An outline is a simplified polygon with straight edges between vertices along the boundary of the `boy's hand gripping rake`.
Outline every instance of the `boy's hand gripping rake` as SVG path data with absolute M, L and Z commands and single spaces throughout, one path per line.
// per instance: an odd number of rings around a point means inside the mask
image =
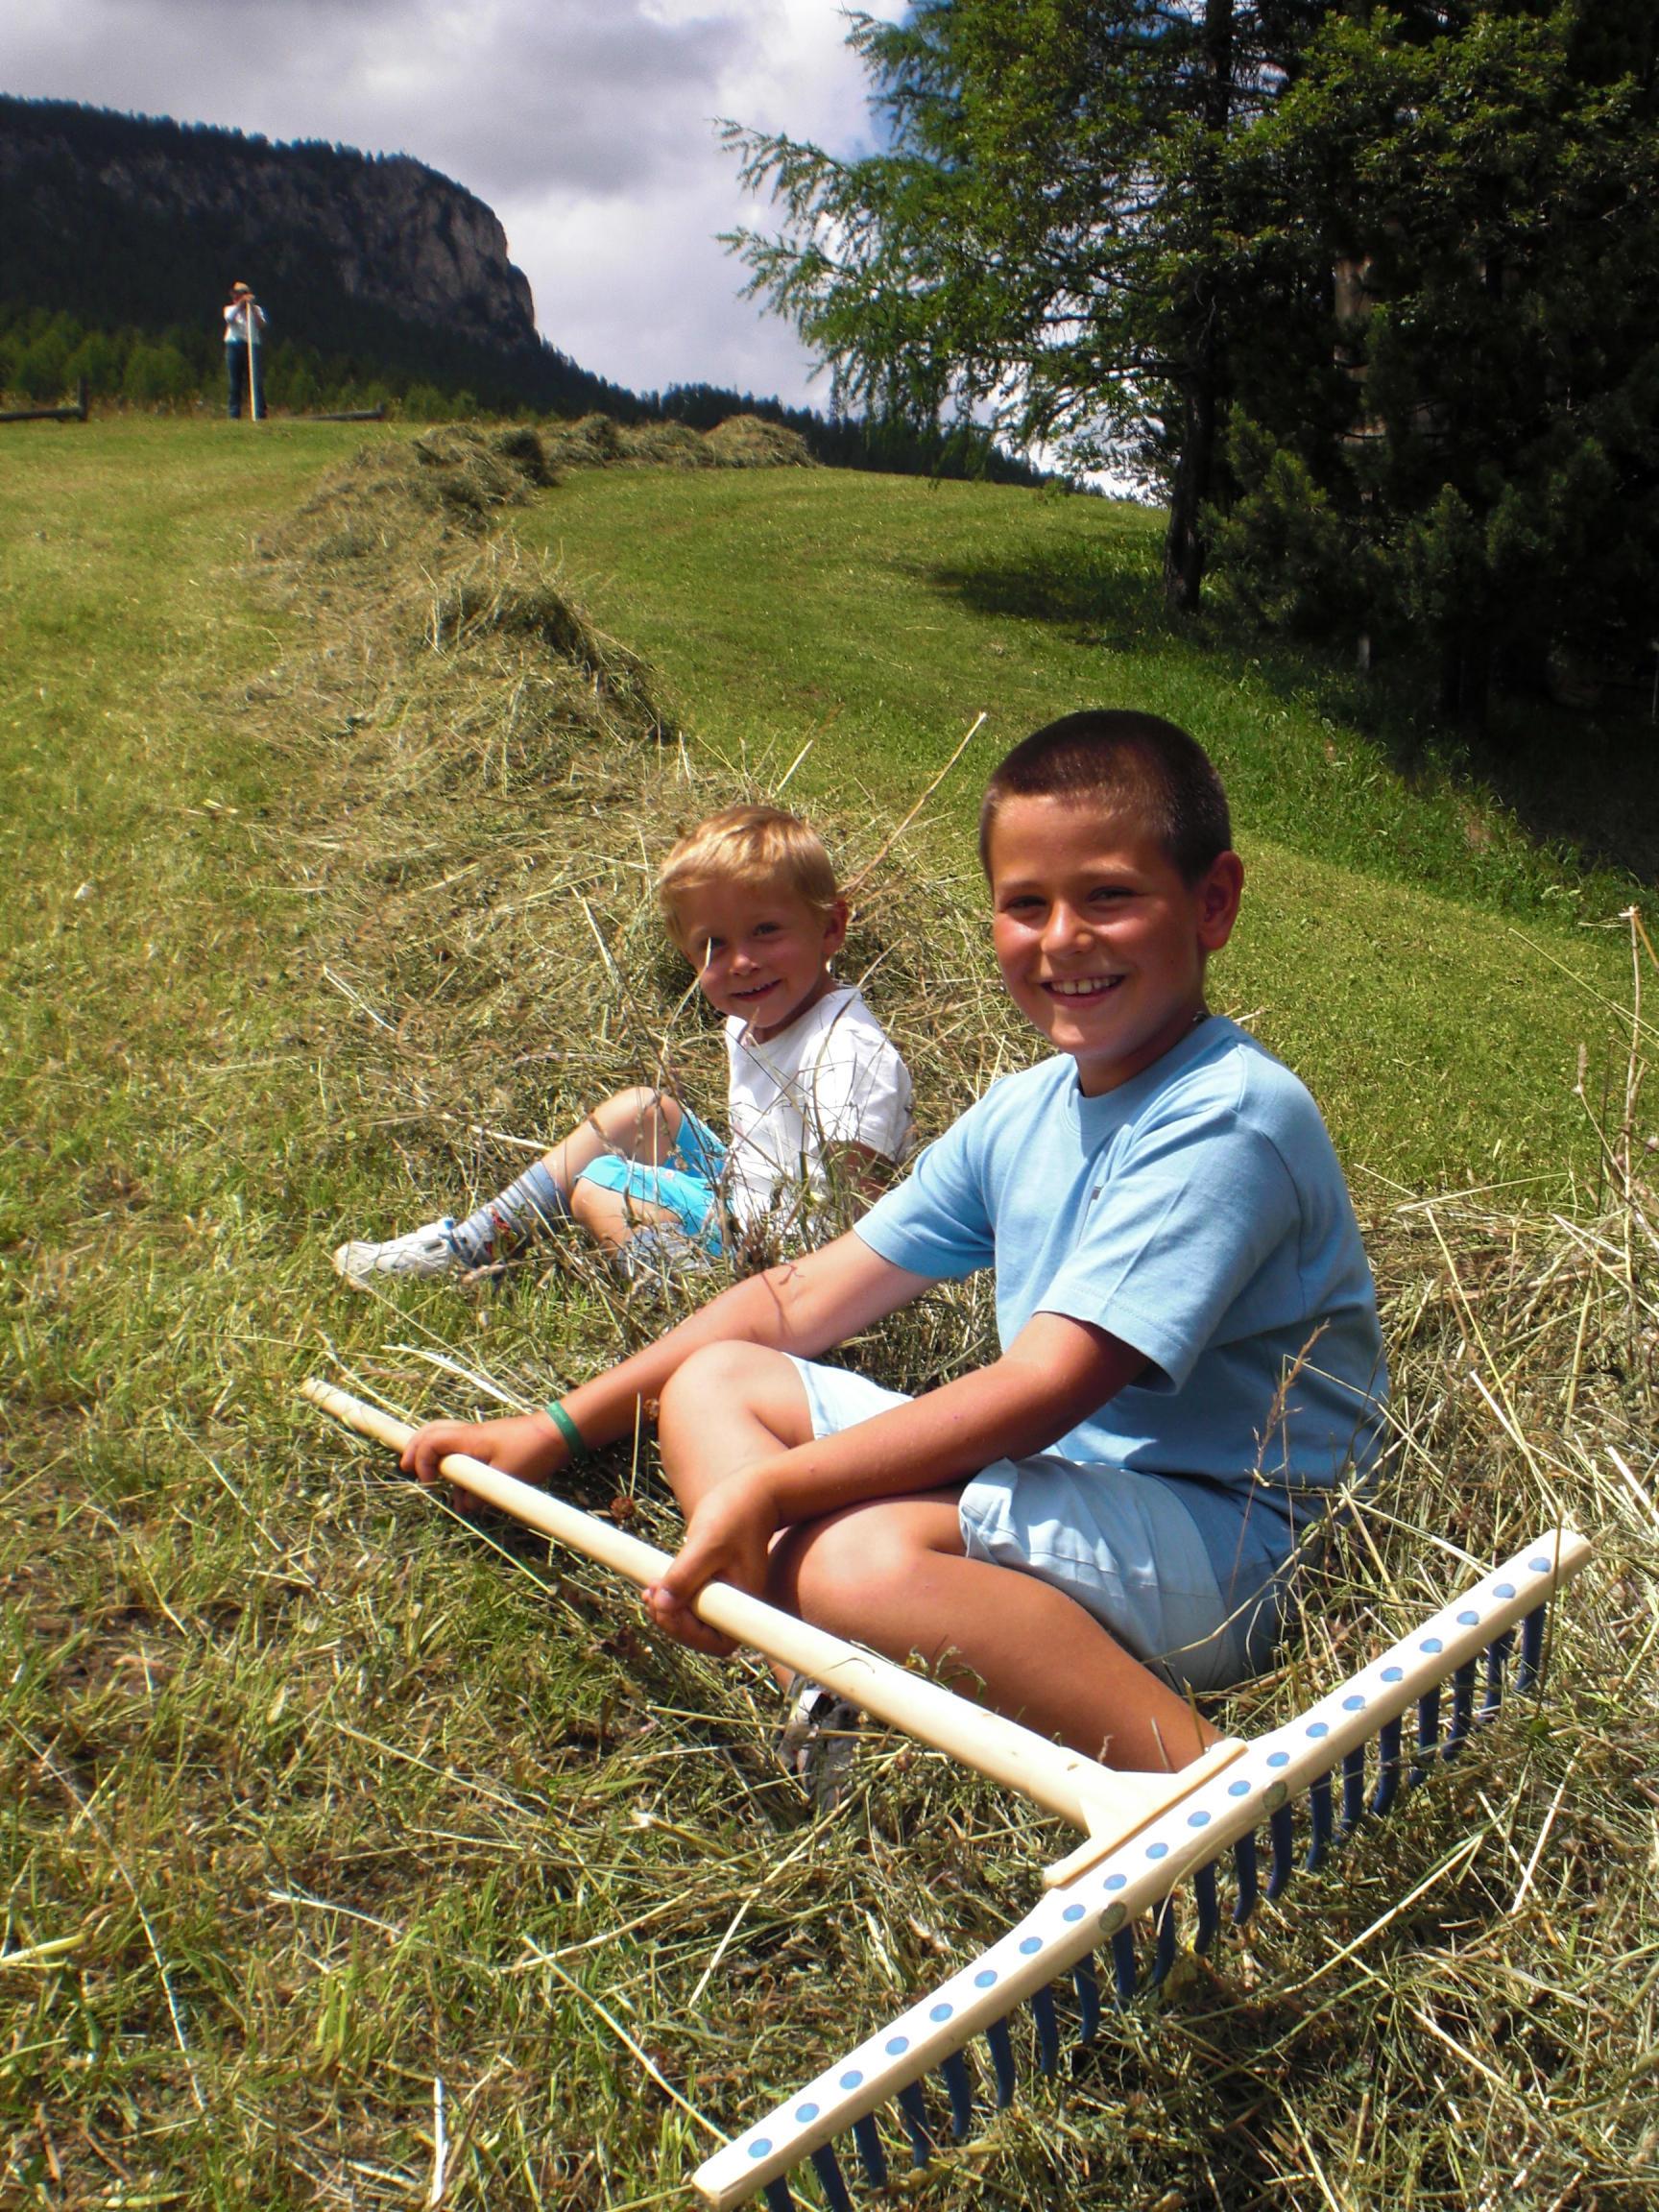
M 851 2212 L 852 2201 L 831 2139 L 850 2128 L 871 2184 L 885 2186 L 888 2163 L 876 2110 L 896 2101 L 914 2164 L 926 2163 L 941 2123 L 959 2140 L 971 2128 L 976 2086 L 965 2054 L 983 2037 L 994 2104 L 1010 2103 L 1018 2076 L 1010 2020 L 1029 2005 L 1039 2070 L 1054 2071 L 1061 2029 L 1052 1984 L 1070 1973 L 1080 2043 L 1094 2036 L 1101 2002 L 1092 1953 L 1106 1940 L 1119 2002 L 1133 1996 L 1140 1975 L 1133 1923 L 1149 1912 L 1156 1932 L 1150 1980 L 1161 1981 L 1175 1958 L 1177 1886 L 1190 1879 L 1192 1947 L 1206 1951 L 1220 1926 L 1219 1865 L 1229 1864 L 1235 1923 L 1282 1890 L 1298 1859 L 1294 1800 L 1306 1796 L 1304 1866 L 1310 1869 L 1368 1816 L 1382 1814 L 1498 1713 L 1506 1683 L 1525 1695 L 1540 1678 L 1547 1599 L 1589 1560 L 1585 1538 L 1565 1528 L 1542 1536 L 1292 1721 L 1250 1743 L 1229 1739 L 1174 1775 L 1117 1773 L 730 1585 L 709 1584 L 694 1606 L 704 1621 L 1084 1828 L 1089 1839 L 1046 1872 L 1045 1899 L 997 1944 L 706 2162 L 693 2180 L 713 2206 L 736 2206 L 763 2190 L 774 2212 L 794 2204 L 784 2175 L 809 2158 L 831 2212 Z M 659 1578 L 668 1554 L 465 1455 L 442 1462 L 449 1481 L 644 1586 Z M 303 1395 L 351 1427 L 400 1452 L 415 1431 L 337 1387 L 311 1381 Z M 929 2106 L 922 2083 L 937 2070 L 946 2095 L 942 2113 Z M 1271 1847 L 1264 1876 L 1256 1842 L 1263 1825 Z M 1415 1708 L 1413 1740 L 1405 1746 L 1403 1719 Z
M 830 1689 L 852 1704 L 934 1746 L 1091 1833 L 1120 1833 L 1124 1819 L 1144 1817 L 1143 1786 L 1187 1789 L 1197 1767 L 1167 1777 L 1124 1775 L 1090 1760 L 871 1651 L 830 1634 L 726 1583 L 712 1582 L 700 1593 L 692 1610 L 721 1632 Z M 670 1554 L 539 1489 L 463 1454 L 445 1457 L 441 1470 L 449 1482 L 643 1587 L 655 1583 L 670 1564 Z M 412 1427 L 331 1384 L 313 1380 L 301 1386 L 304 1397 L 358 1431 L 400 1453 L 416 1432 Z

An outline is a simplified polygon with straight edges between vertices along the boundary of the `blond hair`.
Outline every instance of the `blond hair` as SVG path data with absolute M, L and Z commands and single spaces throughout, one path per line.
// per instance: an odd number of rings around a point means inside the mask
M 799 898 L 820 915 L 828 917 L 840 896 L 832 862 L 818 834 L 791 812 L 769 805 L 734 805 L 719 810 L 680 838 L 663 861 L 657 879 L 657 899 L 669 933 L 681 942 L 677 902 L 690 893 L 716 883 L 742 884 L 757 892 L 781 888 Z

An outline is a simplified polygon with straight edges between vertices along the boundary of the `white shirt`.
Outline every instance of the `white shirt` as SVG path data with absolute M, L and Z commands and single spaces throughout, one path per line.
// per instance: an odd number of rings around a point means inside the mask
M 771 1213 L 781 1187 L 822 1194 L 829 1189 L 824 1157 L 827 1148 L 853 1143 L 893 1160 L 902 1159 L 910 1139 L 913 1093 L 903 1061 L 854 986 L 836 986 L 785 1029 L 762 1043 L 751 1039 L 746 1022 L 733 1016 L 725 1023 L 730 1068 L 729 1109 L 732 1139 L 725 1169 L 726 1200 L 740 1226 L 749 1226 Z M 799 1212 L 798 1195 L 787 1214 Z

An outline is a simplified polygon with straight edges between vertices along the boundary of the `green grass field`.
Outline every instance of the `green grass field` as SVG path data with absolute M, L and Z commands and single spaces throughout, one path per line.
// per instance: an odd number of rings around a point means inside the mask
M 0 754 L 7 774 L 0 1594 L 0 2205 L 640 2207 L 680 2201 L 694 2159 L 1016 1917 L 1064 1838 L 996 1791 L 881 1738 L 848 1806 L 817 1823 L 767 1755 L 775 1699 L 761 1670 L 661 1648 L 598 1572 L 455 1520 L 295 1401 L 303 1375 L 325 1370 L 410 1411 L 535 1402 L 661 1319 L 570 1255 L 485 1287 L 351 1297 L 327 1271 L 332 1241 L 455 1207 L 593 1096 L 664 1057 L 695 1098 L 718 1081 L 714 1053 L 649 914 L 649 866 L 671 828 L 733 792 L 791 782 L 855 870 L 874 855 L 980 710 L 988 726 L 864 893 L 854 950 L 911 1057 L 933 1126 L 1024 1042 L 994 998 L 968 833 L 982 768 L 1042 716 L 1096 699 L 1174 713 L 1213 745 L 1234 790 L 1251 889 L 1214 995 L 1308 1073 L 1334 1125 L 1372 1237 L 1398 1385 L 1399 1471 L 1285 1669 L 1229 1704 L 1229 1725 L 1265 1726 L 1534 1528 L 1575 1518 L 1601 1547 L 1592 1579 L 1567 1609 L 1547 1696 L 1380 1832 L 1103 2032 L 1096 2056 L 905 2189 L 926 2207 L 1636 2208 L 1659 2181 L 1654 2124 L 1655 1214 L 1623 882 L 1572 872 L 1450 774 L 1401 781 L 1364 732 L 1321 713 L 1319 682 L 1162 627 L 1149 518 L 1091 500 L 806 471 L 598 469 L 503 507 L 473 493 L 488 472 L 349 427 L 120 422 L 12 429 L 0 476 Z M 983 1300 L 944 1298 L 861 1356 L 920 1381 L 984 1345 Z M 647 1442 L 583 1470 L 582 1500 L 671 1542 Z
M 578 476 L 518 525 L 554 555 L 595 617 L 650 656 L 702 746 L 726 759 L 788 766 L 812 739 L 792 788 L 855 813 L 862 792 L 886 812 L 902 813 L 981 711 L 986 725 L 906 848 L 970 877 L 976 792 L 998 754 L 1043 721 L 1085 704 L 1142 706 L 1191 728 L 1224 770 L 1250 875 L 1242 922 L 1215 977 L 1217 1001 L 1240 1014 L 1310 1082 L 1357 1175 L 1418 1189 L 1594 1169 L 1589 1126 L 1572 1095 L 1581 1044 L 1600 1057 L 1606 999 L 1627 974 L 1623 926 L 1605 926 L 1632 894 L 1618 878 L 1576 876 L 1530 846 L 1500 807 L 1447 777 L 1420 777 L 1414 789 L 1387 770 L 1376 740 L 1320 711 L 1314 672 L 1248 659 L 1168 631 L 1158 611 L 1158 518 L 1120 505 L 962 484 L 815 472 L 650 473 Z

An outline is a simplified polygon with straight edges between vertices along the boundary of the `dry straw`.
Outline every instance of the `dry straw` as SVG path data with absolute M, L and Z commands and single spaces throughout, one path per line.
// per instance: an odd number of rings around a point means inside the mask
M 1056 2187 L 1118 2192 L 1165 2176 L 1169 2204 L 1635 2204 L 1659 2175 L 1647 2085 L 1653 2061 L 1658 1508 L 1655 1499 L 1656 1225 L 1641 1086 L 1650 1042 L 1636 1000 L 1621 1098 L 1603 1130 L 1605 1210 L 1595 1219 L 1510 1211 L 1476 1190 L 1405 1202 L 1371 1225 L 1396 1388 L 1388 1476 L 1310 1589 L 1304 1630 L 1275 1673 L 1234 1699 L 1227 1724 L 1258 1732 L 1431 1608 L 1466 1567 L 1503 1555 L 1540 1525 L 1573 1521 L 1598 1538 L 1599 1566 L 1560 1611 L 1549 1693 L 1538 1710 L 1299 1900 L 1297 1918 L 1238 1936 L 1217 1970 L 1189 1968 L 1151 2011 L 1120 2022 L 1057 2127 L 1011 2118 L 971 2159 L 1000 2202 L 1045 2204 Z M 652 858 L 701 806 L 777 779 L 777 761 L 694 767 L 647 675 L 600 639 L 516 614 L 552 587 L 496 538 L 469 550 L 433 591 L 431 636 L 448 639 L 442 738 L 413 738 L 407 677 L 389 732 L 358 753 L 375 800 L 329 881 L 357 988 L 397 1028 L 395 1057 L 342 1007 L 364 1107 L 397 1127 L 413 1181 L 428 1191 L 489 1183 L 501 1165 L 480 1124 L 542 1139 L 581 1098 L 655 1070 L 712 1104 L 718 1070 L 681 969 L 661 947 L 648 894 Z M 653 2015 L 712 2087 L 725 2124 L 795 2077 L 802 2047 L 833 2048 L 851 2003 L 870 2020 L 1006 1916 L 1013 1869 L 1043 1856 L 1024 1815 L 909 1749 L 874 1749 L 867 1791 L 812 1859 L 836 1904 L 800 1923 L 797 1877 L 758 1871 L 720 1938 L 723 2029 Z M 853 793 L 819 818 L 862 893 L 854 958 L 905 1047 L 934 1126 L 1024 1051 L 979 947 L 974 887 L 930 877 L 916 838 L 893 869 L 873 810 Z M 493 1368 L 484 1397 L 522 1403 L 611 1353 L 639 1320 L 568 1250 L 548 1285 L 586 1285 L 588 1325 Z M 985 1356 L 991 1331 L 983 1299 L 969 1289 L 935 1301 L 857 1352 L 878 1373 L 912 1387 Z M 753 1719 L 746 1678 L 659 1651 L 685 1709 L 734 1718 L 748 1772 L 764 1773 L 765 1692 Z M 660 1933 L 713 1911 L 730 1877 L 712 1864 L 647 1911 Z M 445 788 L 469 793 L 469 834 L 433 838 L 410 818 Z M 637 1454 L 624 1476 L 643 1526 L 672 1541 L 648 1466 Z M 603 1586 L 560 1570 L 584 1619 L 610 1615 Z M 387 1356 L 386 1394 L 411 1404 L 406 1356 Z M 459 1407 L 469 1395 L 451 1381 L 413 1400 Z M 1630 917 L 1637 994 L 1652 951 Z M 690 1725 L 684 1755 L 721 1774 Z M 492 789 L 512 797 L 506 819 L 483 804 Z
M 441 432 L 364 457 L 264 548 L 262 572 L 306 616 L 305 641 L 240 701 L 242 730 L 282 765 L 287 799 L 249 833 L 268 911 L 293 911 L 317 986 L 281 1066 L 237 1083 L 292 1082 L 281 1161 L 191 1197 L 225 1232 L 101 1286 L 54 1388 L 74 1389 L 76 1364 L 111 1378 L 72 1494 L 44 1382 L 29 1463 L 14 1453 L 5 1537 L 14 1727 L 2 1749 L 12 1884 L 0 1921 L 0 2199 L 26 2203 L 610 2206 L 667 2201 L 709 2143 L 800 2080 L 804 2053 L 832 2051 L 1012 1923 L 1056 1839 L 1038 1817 L 936 1756 L 877 1735 L 845 1808 L 818 1822 L 769 1757 L 770 1681 L 657 1643 L 596 1570 L 521 1550 L 510 1531 L 463 1524 L 289 1412 L 293 1385 L 320 1363 L 406 1415 L 535 1403 L 661 1322 L 679 1292 L 624 1291 L 570 1241 L 495 1282 L 351 1300 L 326 1277 L 330 1239 L 407 1224 L 492 1188 L 596 1095 L 657 1071 L 717 1111 L 722 1056 L 654 913 L 652 869 L 678 830 L 715 804 L 777 787 L 804 734 L 780 730 L 776 757 L 715 762 L 683 737 L 677 702 L 499 525 L 568 460 L 535 433 Z M 1607 1104 L 1592 1095 L 1606 1168 L 1595 1205 L 1568 1214 L 1472 1190 L 1400 1203 L 1369 1223 L 1396 1384 L 1388 1479 L 1325 1564 L 1279 1670 L 1224 1705 L 1224 1726 L 1255 1736 L 1421 1618 L 1462 1575 L 1553 1522 L 1583 1527 L 1599 1556 L 1559 1612 L 1545 1695 L 1322 1874 L 1104 2030 L 1086 2066 L 943 2164 L 918 2200 L 943 2207 L 1095 2205 L 1635 2212 L 1659 2183 L 1653 2084 L 1659 2035 L 1658 1225 L 1645 1020 L 1637 1007 Z M 1030 1050 L 993 983 L 974 885 L 932 868 L 923 824 L 878 864 L 891 823 L 853 787 L 812 809 L 849 878 L 871 867 L 849 956 L 910 1058 L 929 1129 Z M 986 1357 L 992 1323 L 982 1288 L 930 1299 L 850 1356 L 910 1387 Z M 581 1502 L 667 1544 L 674 1527 L 645 1436 L 589 1464 Z M 16 1324 L 40 1373 L 74 1286 L 68 1258 Z M 1633 976 L 1651 997 L 1653 955 L 1632 917 Z

